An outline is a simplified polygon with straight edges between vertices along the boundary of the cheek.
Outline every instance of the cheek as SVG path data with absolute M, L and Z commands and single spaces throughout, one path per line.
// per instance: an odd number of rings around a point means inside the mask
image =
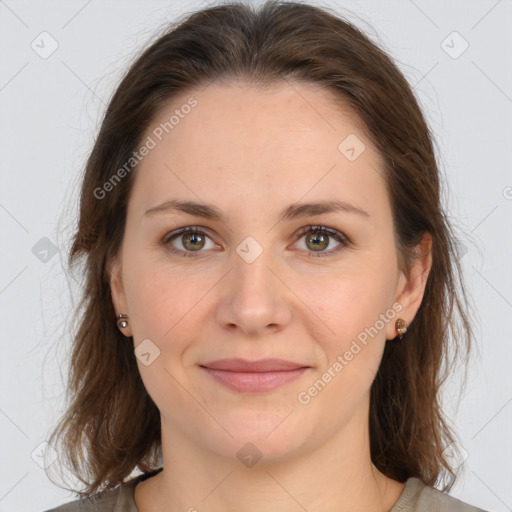
M 180 362 L 191 340 L 187 335 L 197 330 L 197 322 L 194 318 L 194 309 L 206 291 L 203 286 L 204 279 L 196 279 L 193 284 L 181 275 L 169 268 L 164 269 L 157 263 L 139 260 L 134 265 L 126 286 L 131 316 L 135 348 L 145 339 L 151 340 L 158 348 L 158 356 L 147 366 L 137 359 L 137 363 L 145 388 L 163 415 L 169 414 L 175 408 L 182 409 L 190 406 L 186 393 L 183 393 L 179 383 L 186 381 L 185 371 Z
M 366 273 L 365 275 L 351 276 L 320 287 L 310 296 L 313 303 L 312 309 L 316 314 L 308 328 L 310 336 L 321 349 L 323 355 L 317 376 L 309 383 L 313 388 L 314 394 L 319 389 L 317 406 L 321 415 L 328 409 L 340 422 L 345 421 L 356 408 L 370 388 L 379 367 L 386 341 L 385 334 L 386 322 L 382 321 L 380 315 L 390 311 L 390 286 L 384 279 L 378 280 L 375 274 Z M 332 403 L 338 403 L 340 408 L 332 412 Z
M 332 398 L 350 389 L 354 407 L 357 401 L 367 392 L 373 381 L 381 360 L 386 341 L 386 327 L 393 317 L 392 303 L 394 290 L 394 279 L 390 272 L 391 262 L 386 263 L 376 258 L 373 264 L 353 265 L 342 274 L 336 277 L 317 281 L 318 286 L 302 290 L 312 303 L 311 309 L 317 314 L 312 316 L 312 322 L 309 326 L 309 334 L 323 352 L 321 373 L 330 372 L 325 378 L 333 383 L 328 393 L 324 394 L 324 399 Z M 333 373 L 337 378 L 332 378 Z M 381 315 L 385 318 L 383 322 Z
M 375 324 L 381 314 L 385 313 L 390 308 L 394 290 L 393 282 L 386 273 L 380 273 L 367 269 L 363 272 L 347 272 L 347 275 L 318 281 L 316 287 L 309 287 L 303 291 L 303 296 L 308 297 L 308 305 L 330 329 L 330 334 L 342 344 L 363 330 Z
M 197 282 L 192 283 L 190 279 L 185 279 L 174 272 L 161 270 L 157 267 L 148 265 L 139 267 L 140 271 L 138 275 L 134 274 L 132 280 L 129 292 L 130 300 L 130 309 L 136 315 L 133 320 L 133 326 L 144 337 L 153 337 L 159 341 L 172 336 L 173 331 L 180 330 L 188 314 L 192 314 L 194 307 L 199 301 L 204 292 L 202 284 L 205 280 L 201 280 L 201 286 L 195 286 Z
M 153 340 L 159 345 L 163 334 L 170 329 L 178 320 L 181 304 L 179 300 L 180 293 L 175 291 L 180 289 L 182 285 L 173 282 L 171 273 L 162 268 L 162 264 L 154 261 L 150 252 L 144 252 L 137 247 L 142 244 L 136 240 L 128 239 L 125 244 L 123 254 L 123 279 L 134 339 L 136 345 L 146 338 Z

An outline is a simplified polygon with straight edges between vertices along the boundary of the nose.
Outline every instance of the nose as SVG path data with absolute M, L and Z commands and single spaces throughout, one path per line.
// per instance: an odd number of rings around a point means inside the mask
M 271 261 L 270 251 L 264 251 L 256 260 L 249 263 L 236 253 L 233 254 L 233 268 L 227 277 L 223 280 L 221 298 L 217 306 L 216 315 L 219 325 L 223 328 L 231 330 L 239 330 L 241 334 L 252 337 L 263 336 L 273 332 L 281 330 L 288 325 L 292 317 L 292 300 L 293 294 L 286 285 L 284 277 L 275 263 Z

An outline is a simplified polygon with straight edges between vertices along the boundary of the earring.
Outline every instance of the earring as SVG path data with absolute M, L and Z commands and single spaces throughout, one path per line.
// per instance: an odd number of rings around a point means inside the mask
M 119 329 L 123 329 L 127 327 L 128 325 L 128 320 L 127 322 L 128 316 L 124 314 L 119 314 L 117 318 L 118 318 L 117 325 Z
M 401 318 L 398 318 L 395 323 L 395 327 L 398 335 L 401 340 L 403 336 L 407 331 L 408 326 L 407 322 Z

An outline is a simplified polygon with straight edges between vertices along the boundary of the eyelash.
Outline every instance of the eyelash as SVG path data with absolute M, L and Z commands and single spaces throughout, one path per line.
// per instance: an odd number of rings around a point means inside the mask
M 335 254 L 348 247 L 351 246 L 350 240 L 344 235 L 337 230 L 320 225 L 310 225 L 301 229 L 297 241 L 306 234 L 310 233 L 327 235 L 333 238 L 340 243 L 339 247 L 326 252 L 319 252 L 309 251 L 308 257 L 316 258 L 329 256 Z M 165 236 L 162 242 L 168 249 L 171 253 L 180 255 L 184 257 L 195 257 L 195 252 L 205 252 L 203 251 L 182 251 L 174 248 L 171 244 L 173 240 L 186 233 L 197 233 L 208 237 L 207 233 L 196 226 L 190 226 L 171 233 Z

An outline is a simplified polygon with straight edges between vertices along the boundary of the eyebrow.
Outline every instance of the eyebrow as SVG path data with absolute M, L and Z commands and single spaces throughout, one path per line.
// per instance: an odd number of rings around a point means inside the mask
M 293 203 L 283 209 L 278 216 L 278 222 L 286 221 L 304 217 L 313 216 L 329 213 L 341 212 L 357 214 L 366 217 L 370 216 L 366 211 L 347 202 L 338 200 L 327 200 L 307 203 Z M 171 199 L 149 209 L 145 212 L 144 216 L 172 212 L 183 212 L 195 216 L 218 221 L 223 223 L 227 223 L 227 218 L 223 212 L 217 206 L 196 202 Z

